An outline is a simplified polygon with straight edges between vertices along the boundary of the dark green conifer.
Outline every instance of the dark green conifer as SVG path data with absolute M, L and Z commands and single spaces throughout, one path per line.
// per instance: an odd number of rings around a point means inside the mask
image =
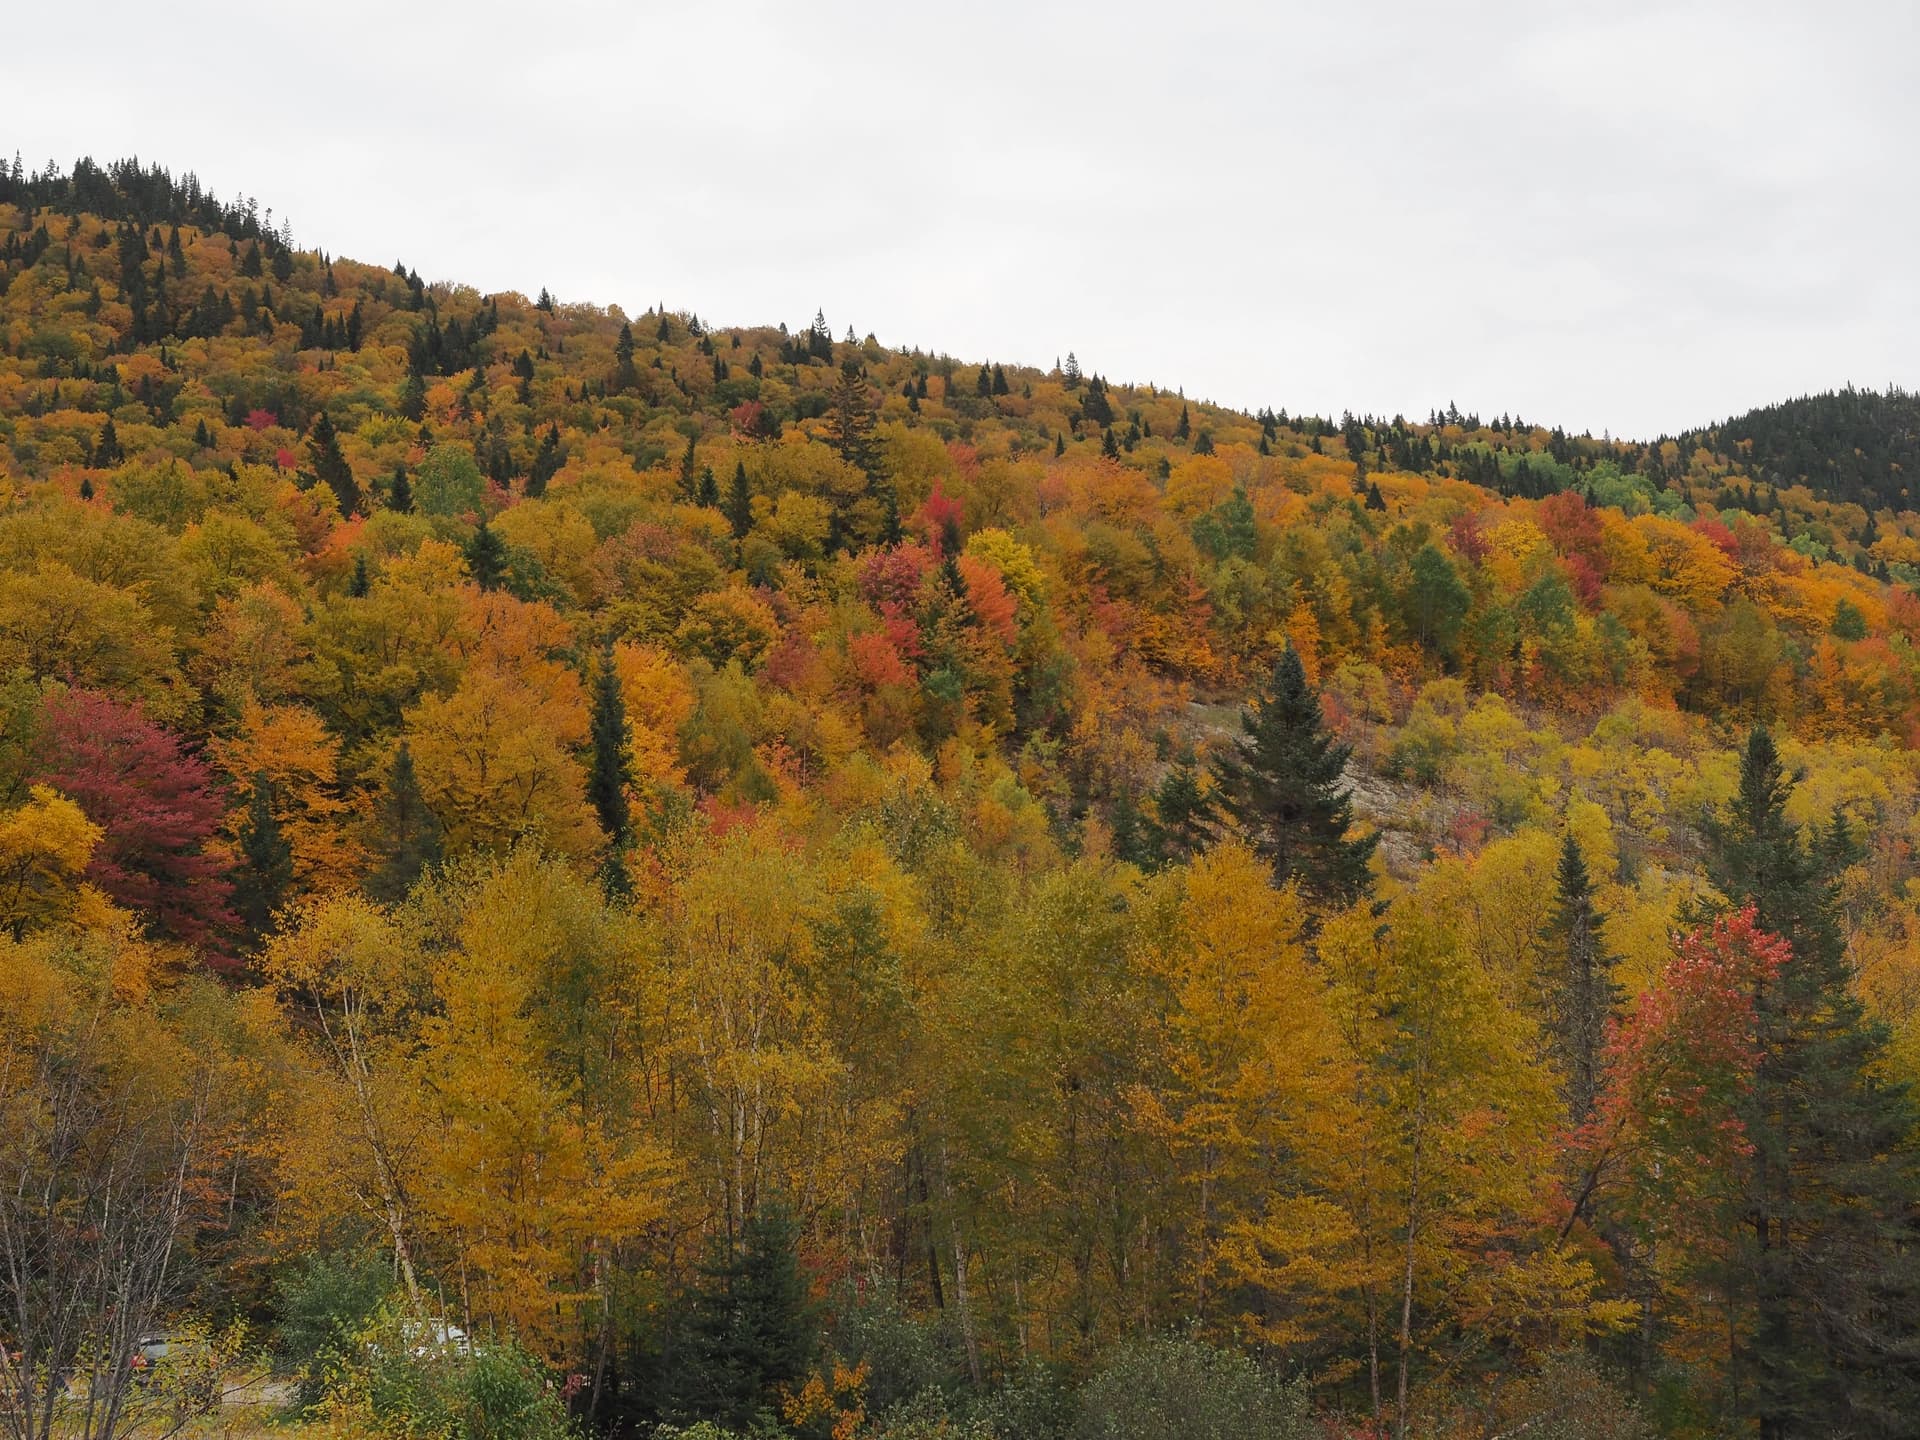
M 504 543 L 483 519 L 465 546 L 464 554 L 471 577 L 482 590 L 491 591 L 499 588 L 505 579 L 507 560 Z
M 335 493 L 342 516 L 356 515 L 364 503 L 362 491 L 340 449 L 336 433 L 328 414 L 323 410 L 316 419 L 309 433 L 308 442 L 315 473 Z
M 751 529 L 752 521 L 751 489 L 743 461 L 737 461 L 731 484 L 726 510 L 731 532 L 736 541 L 744 539 Z
M 442 857 L 441 828 L 419 789 L 408 745 L 403 740 L 396 753 L 376 813 L 375 867 L 368 876 L 364 887 L 371 898 L 391 904 L 405 898 L 424 872 L 438 865 Z
M 233 904 L 250 937 L 257 940 L 272 932 L 276 913 L 284 902 L 293 880 L 292 852 L 274 810 L 274 790 L 267 776 L 256 772 L 252 782 L 252 793 L 239 837 L 241 861 L 234 874 Z
M 1183 862 L 1203 852 L 1210 842 L 1216 820 L 1212 797 L 1202 791 L 1198 775 L 1191 758 L 1175 764 L 1162 779 L 1154 794 L 1154 818 L 1149 838 L 1153 850 L 1161 861 L 1168 863 Z
M 1789 942 L 1793 953 L 1781 972 L 1756 995 L 1761 1059 L 1736 1107 L 1752 1150 L 1742 1192 L 1732 1209 L 1726 1272 L 1717 1283 L 1730 1308 L 1742 1383 L 1737 1405 L 1762 1437 L 1907 1435 L 1920 1408 L 1920 1234 L 1913 1209 L 1920 1182 L 1914 1147 L 1916 1111 L 1906 1087 L 1887 1078 L 1888 1030 L 1869 1016 L 1853 990 L 1839 917 L 1834 866 L 1852 846 L 1842 827 L 1820 850 L 1807 846 L 1785 812 L 1793 787 L 1767 729 L 1758 726 L 1749 736 L 1730 816 L 1711 830 L 1711 874 L 1723 895 L 1755 907 L 1759 926 Z
M 1555 1046 L 1564 1072 L 1569 1117 L 1576 1127 L 1588 1121 L 1604 1079 L 1602 1065 L 1606 1025 L 1621 996 L 1613 977 L 1614 959 L 1605 948 L 1602 919 L 1594 907 L 1591 879 L 1577 841 L 1570 829 L 1564 836 L 1557 873 L 1557 898 L 1546 932 L 1549 960 L 1558 972 L 1553 986 L 1552 1013 Z
M 817 1349 L 818 1324 L 796 1253 L 797 1231 L 783 1209 L 763 1203 L 742 1225 L 736 1244 L 718 1236 L 698 1272 L 698 1282 L 681 1306 L 666 1369 L 670 1376 L 668 1412 L 673 1419 L 686 1422 L 708 1421 L 743 1434 L 756 1427 L 762 1413 L 776 1404 L 778 1395 L 807 1374 Z
M 123 463 L 124 455 L 113 420 L 110 416 L 106 419 L 94 449 L 93 462 L 95 468 L 109 468 Z
M 634 363 L 634 341 L 630 324 L 623 323 L 616 345 L 616 366 L 613 382 L 616 391 L 625 392 L 637 388 L 639 381 L 637 369 Z
M 611 641 L 603 645 L 594 676 L 590 735 L 592 748 L 591 768 L 588 779 L 588 798 L 608 839 L 608 853 L 602 876 L 610 893 L 624 893 L 627 888 L 624 854 L 632 839 L 631 813 L 627 790 L 631 775 L 628 753 L 628 733 L 624 698 L 614 658 Z
M 1308 683 L 1298 653 L 1289 645 L 1242 717 L 1242 735 L 1214 763 L 1224 805 L 1254 845 L 1271 862 L 1276 886 L 1297 880 L 1308 897 L 1329 905 L 1348 905 L 1366 891 L 1370 882 L 1368 867 L 1377 836 L 1350 837 L 1352 804 L 1343 776 L 1350 748 L 1335 742 L 1325 727 L 1318 696 Z

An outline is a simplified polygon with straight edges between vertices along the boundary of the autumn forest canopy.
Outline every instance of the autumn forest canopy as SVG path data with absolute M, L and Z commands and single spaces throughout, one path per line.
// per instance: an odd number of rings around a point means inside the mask
M 269 213 L 138 161 L 25 169 L 0 172 L 0 1421 L 10 1440 L 172 1433 L 124 1360 L 149 1331 L 292 1379 L 280 1426 L 387 1440 L 563 1440 L 567 1435 L 1130 1440 L 1162 1436 L 1902 1437 L 1920 1412 L 1920 652 L 1920 396 L 1844 388 L 1643 442 L 1568 433 L 1514 416 L 1244 413 L 1103 374 L 1096 355 L 1032 365 L 893 347 L 836 317 L 754 327 L 460 285 L 302 247 Z

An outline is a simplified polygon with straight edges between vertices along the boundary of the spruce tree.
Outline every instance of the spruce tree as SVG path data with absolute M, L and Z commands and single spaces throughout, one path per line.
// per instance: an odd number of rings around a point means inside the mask
M 378 861 L 364 885 L 371 899 L 389 903 L 404 899 L 424 872 L 439 864 L 442 857 L 441 828 L 420 791 L 407 743 L 400 743 L 376 812 L 376 841 L 373 848 Z
M 103 426 L 94 450 L 93 463 L 96 468 L 107 468 L 119 465 L 124 460 L 124 453 L 111 417 L 109 416 Z
M 566 460 L 562 451 L 559 428 L 555 421 L 543 437 L 527 479 L 524 492 L 528 498 L 538 498 L 543 495 L 553 475 L 557 473 Z
M 1351 800 L 1342 778 L 1350 748 L 1334 741 L 1325 728 L 1318 696 L 1308 684 L 1298 653 L 1288 644 L 1270 677 L 1242 715 L 1242 736 L 1215 761 L 1215 774 L 1225 807 L 1272 866 L 1275 885 L 1297 880 L 1305 894 L 1322 903 L 1341 906 L 1358 898 L 1369 886 L 1368 864 L 1378 837 L 1348 837 L 1352 822 Z
M 625 392 L 637 387 L 639 379 L 634 362 L 634 341 L 630 324 L 623 324 L 616 344 L 616 366 L 613 382 L 616 391 Z
M 833 392 L 831 442 L 843 460 L 871 477 L 876 463 L 872 434 L 875 424 L 875 417 L 867 386 L 856 362 L 849 360 L 843 364 L 840 379 Z
M 1116 797 L 1111 808 L 1111 849 L 1115 858 L 1143 869 L 1152 869 L 1156 858 L 1149 828 L 1131 788 L 1126 788 Z
M 819 1343 L 817 1320 L 796 1255 L 797 1229 L 782 1209 L 764 1203 L 743 1223 L 737 1245 L 719 1237 L 698 1271 L 698 1284 L 684 1300 L 668 1358 L 670 1417 L 685 1422 L 710 1421 L 742 1433 L 758 1428 L 761 1412 L 775 1404 L 780 1391 L 806 1376 Z
M 361 508 L 363 501 L 362 492 L 339 447 L 335 429 L 326 412 L 322 411 L 309 432 L 308 443 L 316 474 L 335 494 L 341 515 L 350 517 Z
M 588 797 L 614 850 L 622 849 L 631 838 L 631 816 L 626 792 L 630 777 L 627 724 L 623 695 L 610 641 L 602 647 L 594 678 L 591 723 L 592 763 L 588 783 Z
M 751 488 L 743 461 L 737 461 L 725 511 L 733 537 L 736 541 L 743 540 L 751 529 L 752 521 Z
M 389 486 L 388 501 L 388 508 L 398 513 L 410 513 L 413 507 L 413 500 L 409 477 L 404 463 L 398 463 Z
M 1590 1116 L 1602 1079 L 1602 1049 L 1607 1021 L 1621 997 L 1612 975 L 1615 959 L 1605 949 L 1601 916 L 1594 909 L 1591 879 L 1576 838 L 1570 830 L 1564 836 L 1558 868 L 1556 905 L 1546 927 L 1550 962 L 1558 971 L 1552 1007 L 1555 1046 L 1566 1074 L 1566 1093 L 1569 1115 L 1575 1125 L 1583 1124 Z
M 1888 1030 L 1868 1016 L 1853 990 L 1837 906 L 1832 836 L 1824 853 L 1806 845 L 1785 811 L 1792 787 L 1768 730 L 1758 726 L 1749 737 L 1730 817 L 1710 831 L 1714 883 L 1734 902 L 1754 904 L 1759 925 L 1793 947 L 1787 966 L 1755 996 L 1761 1059 L 1737 1107 L 1752 1149 L 1737 1206 L 1724 1286 L 1734 1310 L 1739 1404 L 1763 1437 L 1908 1435 L 1920 1407 L 1920 1233 L 1912 1210 L 1920 1183 L 1913 1145 L 1917 1116 L 1907 1088 L 1885 1079 Z
M 240 834 L 240 863 L 234 874 L 233 906 L 252 938 L 260 939 L 272 931 L 276 914 L 293 882 L 292 853 L 273 808 L 274 791 L 266 775 L 257 772 L 252 781 L 252 794 Z
M 349 580 L 348 593 L 351 598 L 364 598 L 370 593 L 370 578 L 365 554 L 362 552 L 355 555 L 354 567 Z
M 496 533 L 492 532 L 489 524 L 483 519 L 465 547 L 464 554 L 471 577 L 481 589 L 490 591 L 500 587 L 505 577 L 506 567 L 505 547 Z
M 1155 818 L 1149 834 L 1149 843 L 1157 858 L 1164 862 L 1182 862 L 1200 853 L 1208 846 L 1215 823 L 1214 809 L 1210 796 L 1202 792 L 1195 766 L 1188 760 L 1175 765 L 1162 780 L 1153 797 Z

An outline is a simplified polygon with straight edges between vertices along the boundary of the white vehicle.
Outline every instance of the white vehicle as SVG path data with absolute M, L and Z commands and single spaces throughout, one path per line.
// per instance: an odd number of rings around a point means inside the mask
M 414 1358 L 421 1359 L 438 1355 L 470 1356 L 473 1352 L 472 1343 L 464 1330 L 443 1317 L 429 1317 L 425 1319 L 402 1319 L 397 1324 L 398 1337 L 406 1353 Z M 368 1346 L 368 1353 L 377 1359 L 382 1353 L 382 1346 L 376 1342 Z

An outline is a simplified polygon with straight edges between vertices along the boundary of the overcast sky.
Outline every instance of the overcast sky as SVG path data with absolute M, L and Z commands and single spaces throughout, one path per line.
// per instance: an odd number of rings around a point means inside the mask
M 290 217 L 297 243 L 478 285 L 643 310 L 658 300 L 721 324 L 803 323 L 821 306 L 834 327 L 969 358 L 1048 365 L 1071 349 L 1087 369 L 1240 406 L 1418 415 L 1443 404 L 1643 437 L 1816 388 L 1920 382 L 1919 3 L 1612 3 L 1062 4 L 981 1 L 660 5 L 566 0 L 537 3 L 112 4 L 13 7 L 0 60 L 0 143 L 33 165 L 136 152 Z

